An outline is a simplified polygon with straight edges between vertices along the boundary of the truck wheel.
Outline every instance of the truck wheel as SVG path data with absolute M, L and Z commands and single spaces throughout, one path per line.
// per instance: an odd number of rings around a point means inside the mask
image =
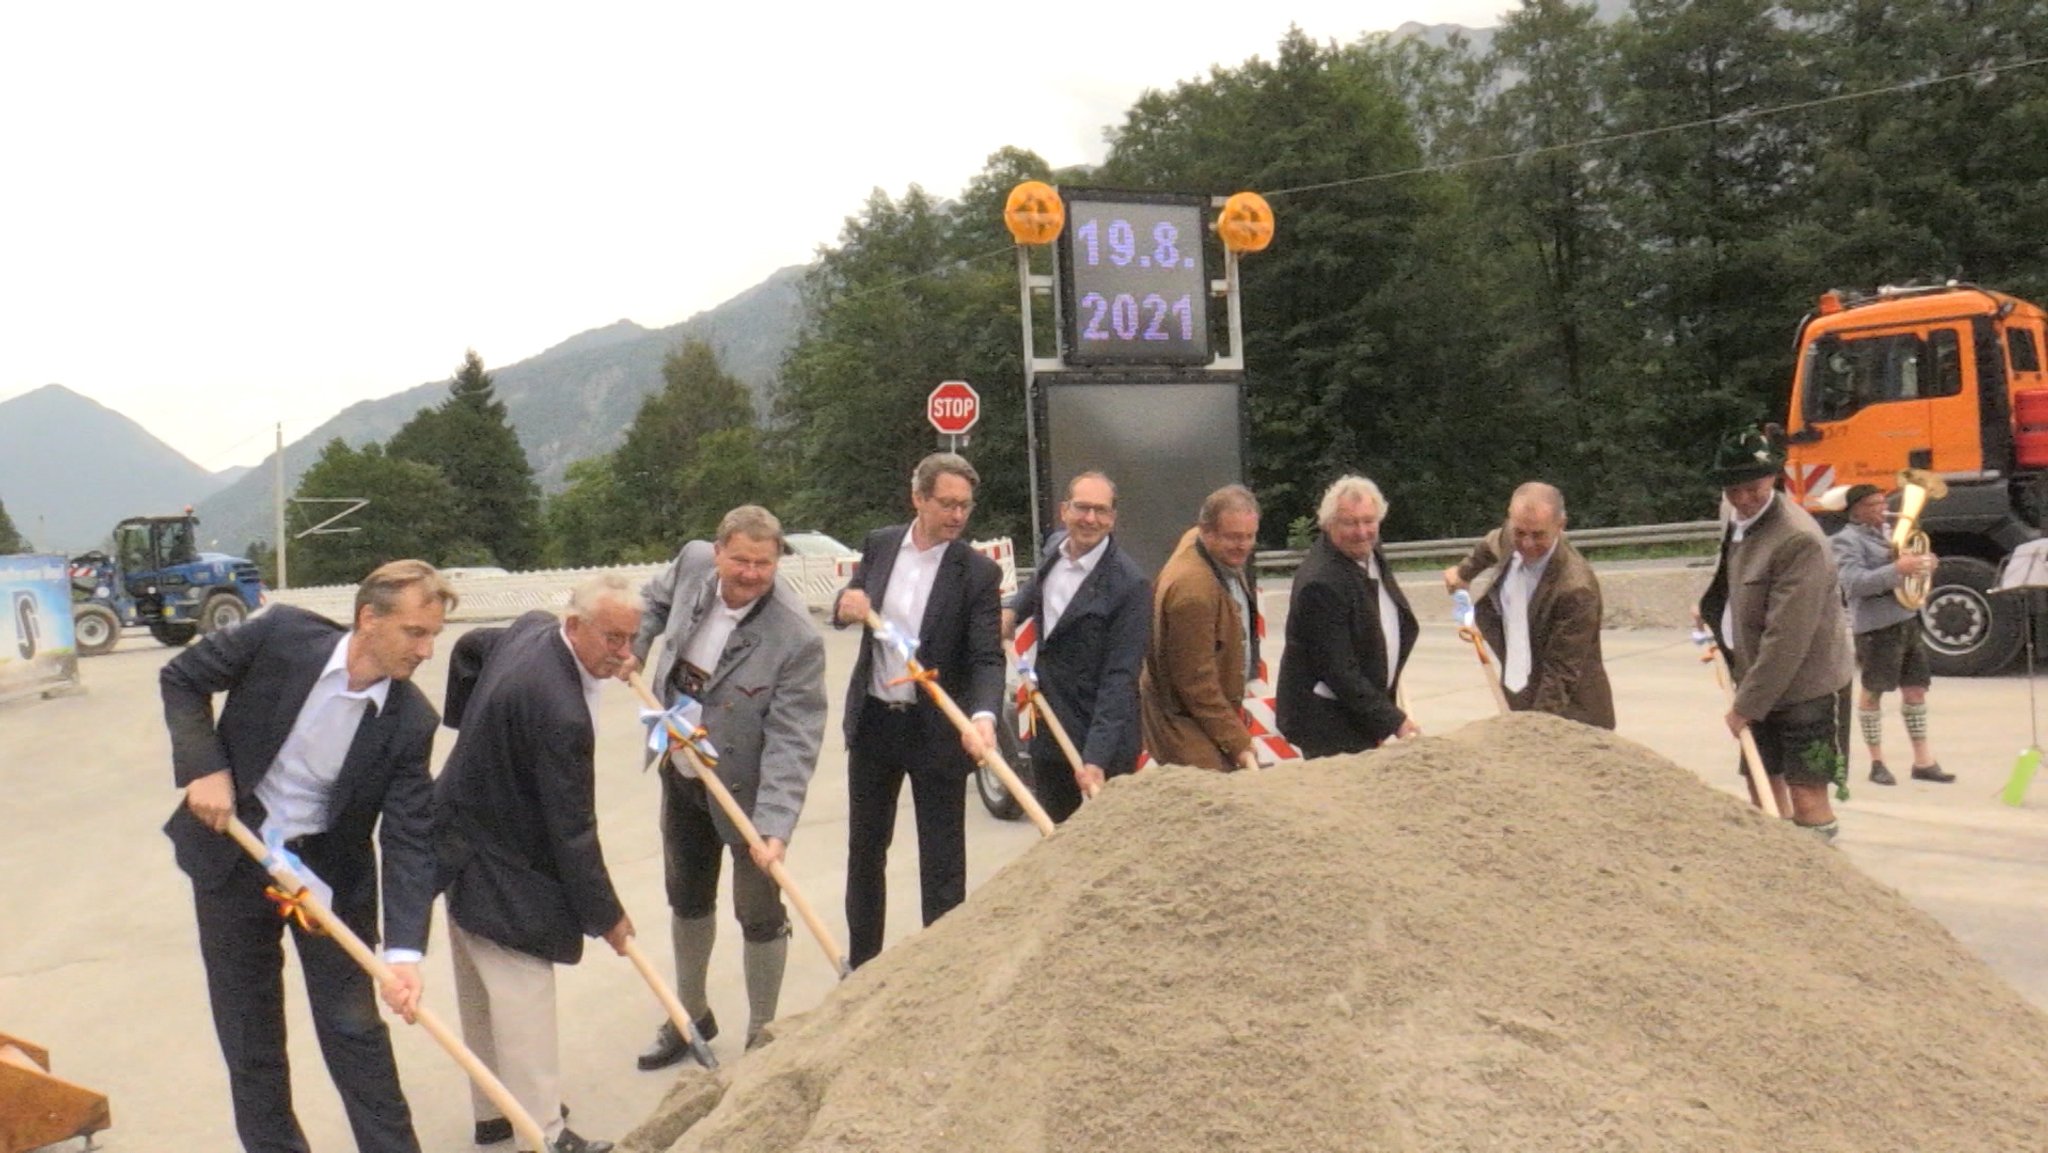
M 215 593 L 206 599 L 201 608 L 198 619 L 198 629 L 203 634 L 209 634 L 237 626 L 245 620 L 248 614 L 247 606 L 239 595 L 231 593 Z
M 1035 787 L 1031 758 L 1019 745 L 1017 739 L 1017 719 L 1014 702 L 1006 699 L 997 726 L 998 747 L 1005 763 L 1011 766 L 1027 788 Z M 999 820 L 1013 821 L 1023 818 L 1023 808 L 997 775 L 984 766 L 977 765 L 975 772 L 976 787 L 985 808 Z
M 149 624 L 149 630 L 152 636 L 162 644 L 172 647 L 181 647 L 188 644 L 198 635 L 199 625 L 189 622 L 168 622 L 158 621 Z
M 2011 663 L 2023 645 L 2025 599 L 2006 596 L 1992 597 L 1988 592 L 1996 583 L 1996 568 L 1990 562 L 1967 556 L 1941 558 L 1927 600 L 1920 613 L 1923 632 L 1929 647 L 1932 671 L 1938 676 L 1977 676 L 1995 674 Z
M 74 647 L 79 656 L 93 656 L 102 655 L 112 650 L 118 642 L 120 634 L 120 621 L 111 610 L 97 604 L 80 604 L 73 607 Z

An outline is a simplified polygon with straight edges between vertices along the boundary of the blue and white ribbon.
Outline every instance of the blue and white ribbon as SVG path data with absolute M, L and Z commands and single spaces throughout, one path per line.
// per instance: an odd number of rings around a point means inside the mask
M 716 766 L 719 756 L 702 725 L 703 705 L 687 695 L 681 695 L 667 710 L 641 708 L 640 721 L 649 727 L 647 746 L 658 759 L 670 753 L 679 738 L 693 749 L 706 765 Z M 676 758 L 675 767 L 686 776 L 695 776 L 694 767 L 687 758 Z
M 1028 690 L 1034 693 L 1041 691 L 1035 670 L 1029 660 L 1019 657 L 1016 666 L 1018 677 Z
M 1469 591 L 1461 588 L 1453 592 L 1454 621 L 1462 628 L 1474 627 L 1476 620 L 1475 608 Z
M 266 856 L 262 863 L 267 872 L 281 866 L 289 869 L 299 880 L 301 886 L 317 899 L 322 906 L 331 910 L 333 893 L 332 888 L 290 850 L 284 846 L 280 832 L 274 828 L 265 831 Z
M 875 632 L 876 639 L 897 652 L 907 665 L 916 658 L 918 643 L 917 639 L 906 635 L 891 621 L 884 619 L 881 628 Z
M 1689 633 L 1692 643 L 1703 648 L 1715 647 L 1715 641 L 1711 632 L 1703 627 L 1696 627 Z

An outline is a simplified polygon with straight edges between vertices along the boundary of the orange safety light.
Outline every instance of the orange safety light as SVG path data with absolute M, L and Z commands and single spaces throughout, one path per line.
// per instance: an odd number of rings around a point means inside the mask
M 1055 189 L 1043 181 L 1029 180 L 1016 185 L 1008 195 L 1004 210 L 1004 222 L 1018 245 L 1036 246 L 1050 243 L 1058 237 L 1064 225 L 1064 205 Z
M 1838 290 L 1827 290 L 1819 296 L 1817 307 L 1819 314 L 1824 316 L 1838 313 L 1843 310 L 1843 302 Z
M 1241 254 L 1262 251 L 1271 243 L 1275 229 L 1274 215 L 1268 202 L 1256 192 L 1244 191 L 1230 196 L 1224 203 L 1216 225 L 1218 233 L 1226 247 L 1233 253 Z

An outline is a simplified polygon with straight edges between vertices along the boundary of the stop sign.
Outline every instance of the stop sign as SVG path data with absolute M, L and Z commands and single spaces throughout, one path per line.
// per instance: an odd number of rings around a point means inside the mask
M 934 388 L 928 397 L 927 412 L 929 422 L 941 434 L 956 436 L 965 434 L 977 423 L 979 415 L 979 395 L 966 381 L 946 381 Z

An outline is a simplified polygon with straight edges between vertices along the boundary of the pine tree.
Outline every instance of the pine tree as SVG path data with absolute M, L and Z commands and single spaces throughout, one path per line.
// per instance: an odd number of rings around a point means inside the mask
M 4 501 L 0 501 L 0 555 L 30 551 L 30 544 L 20 535 L 5 508 Z
M 388 454 L 394 457 L 432 465 L 440 470 L 454 490 L 456 521 L 463 536 L 482 547 L 464 558 L 485 564 L 485 558 L 512 569 L 531 568 L 541 560 L 541 503 L 532 468 L 478 353 L 471 349 L 450 385 L 450 397 L 435 408 L 423 410 L 388 441 Z

